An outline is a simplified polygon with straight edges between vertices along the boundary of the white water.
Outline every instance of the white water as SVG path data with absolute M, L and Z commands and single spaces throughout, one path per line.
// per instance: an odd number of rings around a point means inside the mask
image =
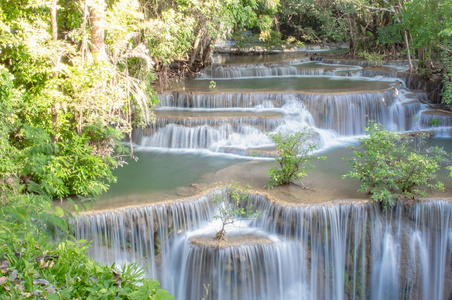
M 400 203 L 391 211 L 383 212 L 373 203 L 328 203 L 324 205 L 304 206 L 281 205 L 269 201 L 261 195 L 250 195 L 248 200 L 262 213 L 259 220 L 237 222 L 226 229 L 231 240 L 243 238 L 234 246 L 216 247 L 204 242 L 196 243 L 197 238 L 212 239 L 220 224 L 213 218 L 216 208 L 211 201 L 214 195 L 210 194 L 199 198 L 103 212 L 95 212 L 76 218 L 75 225 L 77 238 L 93 240 L 90 253 L 99 262 L 120 264 L 134 262 L 146 267 L 148 274 L 157 279 L 178 299 L 202 299 L 208 290 L 208 299 L 225 300 L 326 299 L 449 299 L 452 295 L 452 203 L 445 201 L 406 204 Z M 417 100 L 427 95 L 420 93 L 413 93 L 400 84 L 386 90 L 339 93 L 325 91 L 311 92 L 225 92 L 209 91 L 165 93 L 160 95 L 159 110 L 168 111 L 215 113 L 226 111 L 229 117 L 160 118 L 149 128 L 134 131 L 134 139 L 139 151 L 176 151 L 202 153 L 206 155 L 246 155 L 246 149 L 271 148 L 272 144 L 265 131 L 289 133 L 308 127 L 313 129 L 320 149 L 325 149 L 334 145 L 351 143 L 364 134 L 363 128 L 370 119 L 382 123 L 387 130 L 433 130 L 439 136 L 452 137 L 451 115 L 427 112 L 427 107 Z M 202 76 L 234 77 L 277 76 L 311 74 L 320 75 L 381 77 L 382 81 L 396 81 L 399 74 L 365 69 L 367 63 L 333 61 L 327 63 L 343 65 L 332 69 L 305 69 L 297 67 L 303 59 L 276 64 L 218 66 Z M 243 112 L 255 114 L 266 112 L 278 113 L 283 117 L 267 118 L 243 117 Z M 213 194 L 224 194 L 224 189 Z M 231 117 L 235 111 L 238 117 Z
M 216 113 L 220 111 L 247 111 L 257 114 L 267 112 L 280 112 L 284 117 L 270 120 L 235 117 L 224 119 L 199 119 L 181 120 L 158 118 L 155 125 L 142 132 L 136 129 L 134 141 L 143 148 L 158 149 L 191 149 L 206 150 L 216 153 L 234 153 L 240 155 L 249 155 L 246 150 L 272 147 L 266 132 L 281 132 L 288 133 L 301 130 L 309 126 L 315 133 L 320 150 L 339 144 L 351 137 L 360 137 L 365 133 L 364 129 L 370 120 L 383 124 L 385 129 L 395 131 L 432 130 L 436 136 L 447 137 L 452 136 L 452 114 L 439 115 L 434 112 L 426 115 L 427 107 L 417 99 L 427 97 L 424 93 L 414 93 L 405 88 L 403 84 L 394 84 L 399 81 L 397 71 L 403 69 L 405 65 L 395 64 L 385 66 L 387 71 L 380 71 L 369 68 L 369 63 L 362 61 L 329 60 L 318 57 L 323 62 L 316 65 L 305 58 L 272 63 L 216 65 L 205 70 L 201 78 L 226 79 L 257 77 L 294 78 L 302 74 L 331 75 L 329 79 L 340 78 L 344 75 L 374 77 L 379 76 L 381 81 L 395 82 L 392 87 L 384 91 L 377 91 L 338 93 L 329 91 L 309 92 L 218 92 L 214 89 L 208 92 L 203 91 L 191 92 L 173 92 L 159 95 L 160 103 L 158 109 L 164 111 L 178 110 L 197 111 Z
M 344 138 L 364 135 L 364 128 L 370 120 L 384 124 L 385 129 L 397 131 L 419 130 L 417 119 L 423 107 L 414 97 L 417 96 L 401 86 L 382 92 L 375 92 L 340 94 L 265 93 L 177 93 L 161 95 L 161 111 L 174 110 L 201 111 L 205 113 L 223 111 L 248 111 L 257 114 L 264 112 L 279 112 L 283 118 L 246 118 L 238 116 L 225 119 L 172 119 L 158 118 L 157 122 L 133 140 L 142 147 L 170 149 L 206 149 L 213 152 L 228 152 L 228 149 L 239 149 L 258 148 L 272 146 L 265 132 L 277 131 L 287 133 L 301 130 L 306 127 L 312 128 L 316 133 L 320 149 L 336 144 L 335 140 Z M 441 136 L 447 136 L 449 123 L 444 120 L 442 125 L 435 128 Z M 422 130 L 433 126 L 426 126 L 424 120 Z
M 282 63 L 250 64 L 246 64 L 240 65 L 236 64 L 228 65 L 214 65 L 205 69 L 199 78 L 215 80 L 227 78 L 238 78 L 261 77 L 290 76 L 309 75 L 341 76 L 355 74 L 355 72 L 361 70 L 361 66 L 352 66 L 336 65 L 317 63 L 315 67 L 304 67 L 313 63 L 306 59 L 286 61 Z
M 243 241 L 237 245 L 220 248 L 206 244 L 192 244 L 192 238 L 208 235 L 211 240 L 218 227 L 212 217 L 216 208 L 210 205 L 209 196 L 182 202 L 93 214 L 78 217 L 76 224 L 78 238 L 93 240 L 91 253 L 97 260 L 105 263 L 138 261 L 143 264 L 150 264 L 149 273 L 179 299 L 201 299 L 205 294 L 205 286 L 209 288 L 209 299 L 227 300 L 235 299 L 446 299 L 452 292 L 451 268 L 452 232 L 452 204 L 446 201 L 426 202 L 407 204 L 399 203 L 393 210 L 383 213 L 372 203 L 340 203 L 311 206 L 282 206 L 268 201 L 261 195 L 249 195 L 249 201 L 262 212 L 258 220 L 243 222 L 235 227 L 226 228 L 229 236 L 252 234 L 263 239 L 256 243 Z

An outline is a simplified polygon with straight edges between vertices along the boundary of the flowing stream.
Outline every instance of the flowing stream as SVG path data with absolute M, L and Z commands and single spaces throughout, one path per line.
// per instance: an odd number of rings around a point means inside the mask
M 452 299 L 452 211 L 450 178 L 443 176 L 449 193 L 438 200 L 401 201 L 393 209 L 383 212 L 371 202 L 343 192 L 340 177 L 344 163 L 338 159 L 330 161 L 311 174 L 314 181 L 322 181 L 323 188 L 335 194 L 333 200 L 316 199 L 318 192 L 305 192 L 313 198 L 308 201 L 297 199 L 276 199 L 260 192 L 250 192 L 247 199 L 260 211 L 260 219 L 239 220 L 226 228 L 228 241 L 218 244 L 212 238 L 222 225 L 215 217 L 219 208 L 211 198 L 228 196 L 225 187 L 207 191 L 198 196 L 187 196 L 203 180 L 212 182 L 221 169 L 232 168 L 239 163 L 246 172 L 271 166 L 270 154 L 275 150 L 266 132 L 290 133 L 308 127 L 313 130 L 320 151 L 330 156 L 351 156 L 345 147 L 364 134 L 363 127 L 371 120 L 381 123 L 387 130 L 402 131 L 430 130 L 438 138 L 432 142 L 443 144 L 450 152 L 452 132 L 452 114 L 430 110 L 423 102 L 426 96 L 423 91 L 413 91 L 406 88 L 407 76 L 401 72 L 405 66 L 397 62 L 376 68 L 365 62 L 328 60 L 316 55 L 313 61 L 301 53 L 258 56 L 217 55 L 217 63 L 203 71 L 196 79 L 176 84 L 159 95 L 160 103 L 155 112 L 157 121 L 146 128 L 134 130 L 133 141 L 140 160 L 118 171 L 119 181 L 101 201 L 98 210 L 79 215 L 74 221 L 76 238 L 91 240 L 90 254 L 99 262 L 119 264 L 136 262 L 146 269 L 148 275 L 156 279 L 178 299 L 258 300 L 277 299 Z M 208 88 L 214 80 L 216 88 Z

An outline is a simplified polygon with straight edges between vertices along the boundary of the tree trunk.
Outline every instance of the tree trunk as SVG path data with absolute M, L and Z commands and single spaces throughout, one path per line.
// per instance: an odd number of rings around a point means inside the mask
M 86 27 L 88 15 L 88 11 L 87 0 L 85 0 L 83 6 L 83 21 L 81 26 L 82 34 L 83 36 L 80 50 L 81 54 L 82 64 L 83 64 L 85 60 L 86 50 L 87 39 L 86 34 Z
M 421 68 L 425 68 L 427 65 L 427 63 L 425 59 L 425 52 L 423 48 L 419 48 L 418 51 L 418 57 L 419 65 Z
M 191 66 L 194 62 L 196 58 L 198 52 L 198 48 L 201 40 L 201 38 L 204 32 L 204 29 L 202 25 L 201 25 L 199 29 L 195 40 L 193 44 L 193 48 L 189 59 L 189 66 Z
M 408 34 L 407 30 L 403 30 L 404 41 L 407 52 L 407 56 L 410 74 L 411 73 L 413 72 L 413 65 L 412 63 L 410 50 L 409 43 Z M 399 12 L 402 7 L 402 5 L 399 0 L 396 1 L 397 5 L 398 6 L 393 6 L 392 9 L 399 24 L 402 24 L 399 16 Z
M 90 15 L 91 15 L 91 42 L 92 50 L 94 54 L 94 58 L 99 61 L 107 61 L 107 55 L 105 45 L 105 9 L 106 5 L 104 0 L 88 0 L 87 3 Z
M 350 33 L 349 50 L 350 54 L 354 57 L 356 56 L 357 49 L 357 45 L 356 30 L 355 25 L 354 16 L 353 16 L 349 14 L 348 16 L 348 20 L 350 28 Z
M 203 52 L 202 61 L 203 67 L 204 67 L 208 66 L 212 64 L 211 57 L 211 43 L 212 39 L 211 41 L 210 37 Z
M 57 0 L 53 0 L 53 1 L 51 9 L 51 19 L 52 33 L 52 37 L 53 41 L 57 41 L 58 36 L 57 25 L 57 21 L 56 17 L 57 11 L 56 6 L 57 8 Z
M 57 141 L 58 118 L 58 112 L 57 105 L 55 100 L 53 100 L 51 107 L 51 116 L 52 122 L 53 132 L 51 135 L 52 143 L 56 143 Z M 52 39 L 55 43 L 56 42 L 58 38 L 57 17 L 57 0 L 53 0 L 51 8 L 51 19 L 52 35 Z M 58 76 L 56 69 L 59 59 L 56 58 L 53 63 L 54 63 L 53 68 L 54 66 L 53 76 L 56 77 Z
M 410 73 L 413 72 L 413 67 L 411 57 L 409 43 L 408 36 L 406 31 L 404 31 L 404 39 L 407 52 L 407 56 L 409 68 Z

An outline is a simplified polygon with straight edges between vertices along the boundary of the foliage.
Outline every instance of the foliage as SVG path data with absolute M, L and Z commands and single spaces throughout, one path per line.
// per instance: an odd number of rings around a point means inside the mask
M 219 241 L 225 240 L 226 231 L 225 230 L 225 226 L 231 224 L 235 222 L 237 218 L 247 219 L 252 218 L 256 218 L 259 216 L 258 212 L 254 209 L 252 204 L 246 205 L 248 197 L 248 193 L 245 189 L 241 188 L 238 182 L 232 180 L 231 184 L 226 187 L 227 191 L 227 198 L 220 195 L 216 195 L 213 199 L 214 203 L 220 204 L 218 212 L 213 218 L 220 220 L 222 224 L 222 228 L 217 232 L 215 238 Z
M 260 40 L 260 38 L 257 34 L 253 34 L 249 32 L 240 32 L 232 34 L 232 39 L 238 51 L 257 50 L 257 48 L 261 46 L 262 44 Z
M 341 11 L 337 10 L 334 4 L 340 2 L 321 2 L 313 0 L 282 0 L 277 15 L 283 37 L 292 36 L 301 41 L 313 43 L 320 43 L 326 40 L 337 42 L 346 40 L 347 29 L 342 17 L 335 14 Z
M 286 48 L 290 49 L 291 48 L 296 48 L 300 49 L 304 47 L 305 46 L 304 43 L 301 42 L 295 39 L 295 37 L 289 36 L 284 42 Z
M 0 206 L 0 281 L 0 298 L 5 298 L 15 299 L 32 297 L 38 299 L 119 299 L 173 299 L 167 291 L 159 289 L 159 282 L 143 278 L 143 270 L 134 265 L 125 265 L 119 269 L 114 265 L 110 266 L 101 265 L 93 260 L 87 253 L 88 242 L 80 241 L 64 240 L 58 243 L 54 243 L 51 236 L 55 237 L 55 233 L 59 232 L 62 237 L 66 237 L 67 223 L 61 216 L 63 212 L 61 208 L 51 210 L 51 200 L 45 197 L 32 194 L 23 194 L 17 190 L 15 194 L 10 190 Z
M 161 13 L 159 18 L 149 20 L 146 24 L 147 31 L 146 38 L 149 49 L 151 49 L 151 56 L 165 64 L 169 64 L 176 59 L 183 59 L 192 48 L 192 44 L 195 38 L 193 30 L 196 21 L 193 16 L 188 15 L 171 9 Z
M 410 33 L 412 47 L 423 55 L 419 55 L 419 69 L 424 70 L 437 69 L 436 72 L 442 75 L 444 88 L 442 94 L 442 102 L 447 105 L 452 104 L 452 93 L 451 89 L 452 73 L 451 61 L 452 47 L 452 12 L 452 1 L 448 0 L 444 1 L 432 1 L 414 0 L 406 3 L 401 12 L 404 25 Z M 434 66 L 433 61 L 441 62 L 441 64 Z
M 441 119 L 440 117 L 433 117 L 435 118 L 431 119 L 429 123 L 431 123 L 429 124 L 433 126 L 437 126 L 441 125 L 442 120 Z
M 264 41 L 264 47 L 269 50 L 277 48 L 282 48 L 282 47 L 284 43 L 281 38 L 281 34 L 280 33 L 270 29 L 269 30 L 260 32 L 260 36 L 259 38 L 263 43 Z
M 408 134 L 403 135 L 393 132 L 383 130 L 380 124 L 370 123 L 366 129 L 367 137 L 361 139 L 360 146 L 354 152 L 353 157 L 350 161 L 351 171 L 343 177 L 355 178 L 360 179 L 361 185 L 358 192 L 369 192 L 373 200 L 380 203 L 385 208 L 393 205 L 396 198 L 404 196 L 413 198 L 425 196 L 424 187 L 443 190 L 443 184 L 436 180 L 436 174 L 445 158 L 444 150 L 436 147 L 424 149 L 422 147 L 426 137 L 422 135 L 413 136 Z
M 100 265 L 86 254 L 87 246 L 86 241 L 73 242 L 69 241 L 63 242 L 55 247 L 50 247 L 41 240 L 36 240 L 31 233 L 23 240 L 8 240 L 9 244 L 4 244 L 1 250 L 5 264 L 8 268 L 0 295 L 4 297 L 18 298 L 23 297 L 28 298 L 34 296 L 49 299 L 72 299 L 76 298 L 87 299 L 173 299 L 167 291 L 159 289 L 159 282 L 142 278 L 143 270 L 138 269 L 136 265 L 125 265 L 120 271 L 115 265 L 109 266 Z
M 130 52 L 127 45 L 122 43 L 126 36 L 141 26 L 140 14 L 136 12 L 137 7 L 126 14 L 120 10 L 123 1 L 113 5 L 108 13 L 107 46 L 111 45 L 114 49 L 107 47 L 111 60 L 103 62 L 97 61 L 72 44 L 70 39 L 54 41 L 50 33 L 49 3 L 27 0 L 23 3 L 2 1 L 0 33 L 3 45 L 1 59 L 7 68 L 0 68 L 0 85 L 5 94 L 0 105 L 0 110 L 6 117 L 2 119 L 4 127 L 3 142 L 8 153 L 12 153 L 10 162 L 17 166 L 17 175 L 24 184 L 26 191 L 62 198 L 72 195 L 95 197 L 106 190 L 115 179 L 112 174 L 112 168 L 122 164 L 122 157 L 129 152 L 121 143 L 125 134 L 130 134 L 132 127 L 132 114 L 136 116 L 134 125 L 144 125 L 150 122 L 150 106 L 155 103 L 152 91 L 147 84 L 130 75 L 124 64 Z M 74 10 L 75 2 L 70 2 L 62 11 L 60 21 L 68 22 L 63 28 L 69 30 L 70 18 L 79 26 L 74 20 L 81 15 Z M 83 39 L 77 28 L 70 33 L 77 42 Z M 1 171 L 0 177 L 8 176 L 5 169 Z M 134 75 L 143 76 L 144 72 L 136 71 Z
M 317 147 L 316 143 L 313 140 L 313 131 L 309 129 L 305 129 L 302 131 L 296 132 L 291 134 L 285 135 L 279 132 L 274 134 L 269 134 L 270 139 L 274 142 L 278 153 L 275 157 L 275 164 L 267 173 L 270 178 L 268 185 L 268 189 L 276 186 L 290 184 L 296 180 L 300 180 L 307 175 L 307 171 L 314 167 L 311 162 L 312 159 L 325 159 L 325 157 L 321 157 L 311 154 Z
M 303 47 L 303 43 L 296 41 L 293 37 L 289 39 L 285 40 L 281 40 L 281 34 L 271 29 L 267 29 L 269 30 L 262 31 L 258 34 L 254 34 L 250 32 L 241 32 L 233 34 L 232 38 L 238 51 L 266 51 L 278 49 L 283 49 L 297 47 Z
M 47 191 L 51 184 L 51 179 L 58 176 L 58 172 L 51 170 L 44 171 L 49 178 L 44 182 L 48 185 L 29 184 L 19 175 L 29 163 L 16 159 L 20 157 L 34 161 L 57 158 L 53 156 L 47 157 L 42 152 L 47 148 L 52 149 L 48 143 L 32 143 L 31 147 L 38 151 L 31 156 L 24 154 L 28 149 L 23 150 L 13 147 L 8 142 L 8 119 L 0 118 L 1 179 L 0 183 L 0 298 L 17 299 L 23 298 L 70 299 L 115 299 L 119 296 L 123 299 L 172 299 L 167 292 L 158 288 L 159 282 L 142 278 L 143 271 L 132 265 L 124 266 L 120 271 L 114 266 L 102 266 L 86 254 L 88 244 L 84 241 L 74 242 L 69 235 L 67 218 L 71 216 L 60 207 L 52 207 L 52 193 Z M 42 166 L 42 162 L 36 162 L 33 167 Z M 4 105 L 2 109 L 7 109 L 8 105 Z
M 443 54 L 443 59 L 445 66 L 445 71 L 443 75 L 443 79 L 444 89 L 442 95 L 442 101 L 443 103 L 448 105 L 452 105 L 452 59 L 449 55 Z
M 148 68 L 141 68 L 143 61 L 135 61 L 129 73 L 130 55 L 135 54 L 137 41 L 122 43 L 127 36 L 140 30 L 142 21 L 138 7 L 131 4 L 128 14 L 119 10 L 124 0 L 109 7 L 105 42 L 108 55 L 105 61 L 96 60 L 85 45 L 91 29 L 87 22 L 83 22 L 83 2 L 74 1 L 60 2 L 58 18 L 60 33 L 56 41 L 51 34 L 50 10 L 51 2 L 34 0 L 14 1 L 0 0 L 0 113 L 0 246 L 0 298 L 95 299 L 114 299 L 118 297 L 128 299 L 169 299 L 167 292 L 158 289 L 158 282 L 141 279 L 142 271 L 135 266 L 124 266 L 121 272 L 113 266 L 101 266 L 86 254 L 87 245 L 68 240 L 68 214 L 60 208 L 52 208 L 52 199 L 74 195 L 95 197 L 108 188 L 108 183 L 115 181 L 111 170 L 122 163 L 122 156 L 129 154 L 121 142 L 125 133 L 130 133 L 133 114 L 140 115 L 144 124 L 150 121 L 150 107 L 154 102 L 148 84 L 140 81 L 153 72 Z
M 110 169 L 119 164 L 112 156 L 101 153 L 100 145 L 109 139 L 113 140 L 111 146 L 119 153 L 126 153 L 122 145 L 118 143 L 120 138 L 119 132 L 110 127 L 96 126 L 86 126 L 83 133 L 79 135 L 73 130 L 61 129 L 58 142 L 53 143 L 48 128 L 40 126 L 34 122 L 34 112 L 28 113 L 29 109 L 22 93 L 15 89 L 12 81 L 12 77 L 8 71 L 3 68 L 0 71 L 3 79 L 0 83 L 1 89 L 5 91 L 0 104 L 0 114 L 5 117 L 0 121 L 2 128 L 2 153 L 9 153 L 9 158 L 4 157 L 4 166 L 0 171 L 0 177 L 6 180 L 14 173 L 25 185 L 26 190 L 55 197 L 61 198 L 70 195 L 96 196 L 108 188 L 108 183 L 115 180 Z M 8 90 L 9 96 L 5 94 Z
M 370 53 L 366 51 L 363 52 L 360 52 L 359 55 L 361 57 L 368 61 L 371 64 L 373 64 L 377 66 L 382 66 L 384 58 L 387 56 L 383 54 L 379 54 L 374 52 Z
M 231 0 L 223 2 L 225 7 L 227 11 L 230 16 L 232 25 L 235 31 L 239 31 L 246 27 L 252 27 L 256 21 L 257 17 L 255 10 L 257 9 L 257 4 L 255 0 Z
M 440 45 L 446 43 L 447 35 L 441 34 L 445 28 L 445 23 L 452 18 L 452 6 L 450 2 L 446 1 L 445 2 L 437 1 L 414 0 L 406 2 L 401 12 L 401 19 L 402 17 L 404 27 L 410 32 L 411 38 L 411 44 L 415 49 L 438 50 Z M 431 55 L 434 53 L 429 51 L 425 55 Z

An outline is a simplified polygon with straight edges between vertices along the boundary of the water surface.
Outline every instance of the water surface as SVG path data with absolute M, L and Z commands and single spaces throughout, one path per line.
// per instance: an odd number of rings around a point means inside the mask
M 216 88 L 209 88 L 210 80 L 191 80 L 172 85 L 172 89 L 180 90 L 184 90 L 188 92 L 210 92 L 214 93 L 227 92 L 258 92 L 262 91 L 285 92 L 299 92 L 338 93 L 346 93 L 366 91 L 379 91 L 388 89 L 394 85 L 394 82 L 391 82 L 361 78 L 359 79 L 354 78 L 334 77 L 308 76 L 296 76 L 286 77 L 281 76 L 272 78 L 250 78 L 232 79 L 216 80 Z

